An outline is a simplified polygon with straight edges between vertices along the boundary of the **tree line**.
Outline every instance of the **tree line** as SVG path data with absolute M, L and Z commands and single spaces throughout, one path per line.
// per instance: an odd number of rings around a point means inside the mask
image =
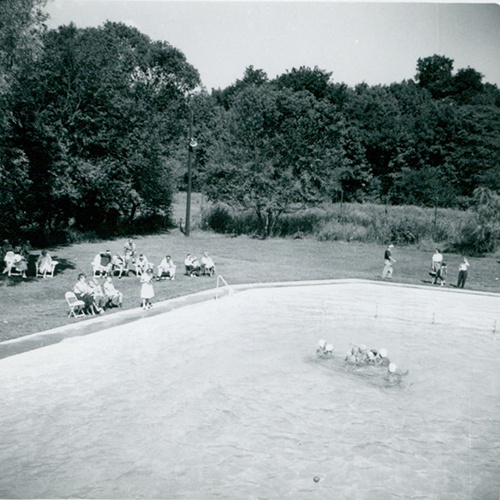
M 0 207 L 2 214 L 2 237 L 29 237 L 34 241 L 54 242 L 67 241 L 73 234 L 91 232 L 107 237 L 125 231 L 149 230 L 169 216 L 174 192 L 185 188 L 191 114 L 195 118 L 192 129 L 198 145 L 194 150 L 194 186 L 212 201 L 255 212 L 263 235 L 270 236 L 281 215 L 329 201 L 467 208 L 474 205 L 479 189 L 496 198 L 500 190 L 500 92 L 497 86 L 483 81 L 483 75 L 471 68 L 454 70 L 452 59 L 440 54 L 418 59 L 415 78 L 390 85 L 349 85 L 335 82 L 331 73 L 319 68 L 299 67 L 271 79 L 263 70 L 249 66 L 240 80 L 223 89 L 204 90 L 199 74 L 180 50 L 164 41 L 154 41 L 131 26 L 110 22 L 95 28 L 78 28 L 72 24 L 51 31 L 45 27 L 44 0 L 7 0 L 0 4 Z

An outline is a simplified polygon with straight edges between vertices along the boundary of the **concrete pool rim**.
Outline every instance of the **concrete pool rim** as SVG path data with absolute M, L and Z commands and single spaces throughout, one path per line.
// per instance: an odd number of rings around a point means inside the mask
M 115 312 L 111 314 L 78 320 L 52 329 L 0 342 L 0 360 L 12 356 L 58 343 L 68 338 L 92 334 L 110 328 L 123 325 L 172 311 L 176 309 L 217 298 L 219 291 L 218 288 L 209 289 L 155 303 L 153 309 L 144 311 L 139 307 Z M 388 281 L 357 279 L 336 279 L 301 281 L 274 282 L 241 284 L 232 284 L 219 288 L 223 291 L 238 292 L 256 289 L 310 286 L 341 285 L 360 284 L 407 288 L 438 291 L 442 293 L 464 293 L 472 295 L 495 297 L 500 297 L 499 293 L 478 291 L 448 287 L 431 287 L 423 285 L 410 284 Z

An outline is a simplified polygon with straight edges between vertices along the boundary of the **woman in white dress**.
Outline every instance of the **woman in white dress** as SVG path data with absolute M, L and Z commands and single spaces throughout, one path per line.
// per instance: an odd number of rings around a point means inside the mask
M 140 280 L 142 284 L 141 287 L 141 292 L 142 306 L 143 310 L 150 309 L 152 308 L 151 300 L 154 296 L 154 290 L 152 282 L 154 278 L 153 271 L 150 267 L 146 272 L 142 274 Z

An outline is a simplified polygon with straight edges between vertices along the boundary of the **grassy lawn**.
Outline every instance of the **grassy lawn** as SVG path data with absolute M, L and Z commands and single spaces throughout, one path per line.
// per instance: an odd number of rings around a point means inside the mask
M 156 302 L 216 287 L 216 277 L 191 278 L 183 275 L 183 261 L 187 252 L 200 257 L 207 250 L 216 262 L 216 275 L 220 274 L 230 284 L 346 278 L 357 278 L 379 280 L 383 266 L 384 247 L 380 245 L 328 242 L 304 239 L 253 239 L 245 236 L 233 237 L 193 230 L 190 237 L 186 237 L 177 229 L 167 233 L 134 238 L 138 251 L 144 253 L 156 266 L 166 254 L 170 254 L 178 267 L 177 280 L 154 282 Z M 0 279 L 0 342 L 85 319 L 69 319 L 64 293 L 72 289 L 80 272 L 92 275 L 91 262 L 97 253 L 109 249 L 113 254 L 122 252 L 126 238 L 96 243 L 83 243 L 49 249 L 52 257 L 61 262 L 53 279 L 8 277 L 2 275 Z M 428 274 L 433 250 L 424 251 L 411 247 L 394 247 L 393 255 L 397 262 L 394 266 L 394 282 L 432 286 Z M 495 256 L 481 258 L 469 258 L 471 264 L 466 289 L 473 290 L 499 292 L 500 265 Z M 114 278 L 115 286 L 124 293 L 124 309 L 131 309 L 140 306 L 140 282 L 132 273 L 130 277 Z M 446 254 L 445 259 L 448 265 L 448 287 L 456 283 L 460 255 Z M 117 314 L 119 308 L 105 311 L 105 315 Z

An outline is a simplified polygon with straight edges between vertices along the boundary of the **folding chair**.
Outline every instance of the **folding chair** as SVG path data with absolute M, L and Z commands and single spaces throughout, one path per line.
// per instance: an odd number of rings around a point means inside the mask
M 68 317 L 76 317 L 74 318 L 85 316 L 83 308 L 85 306 L 85 302 L 81 300 L 77 299 L 76 295 L 73 292 L 69 291 L 65 293 L 65 298 L 70 309 Z

